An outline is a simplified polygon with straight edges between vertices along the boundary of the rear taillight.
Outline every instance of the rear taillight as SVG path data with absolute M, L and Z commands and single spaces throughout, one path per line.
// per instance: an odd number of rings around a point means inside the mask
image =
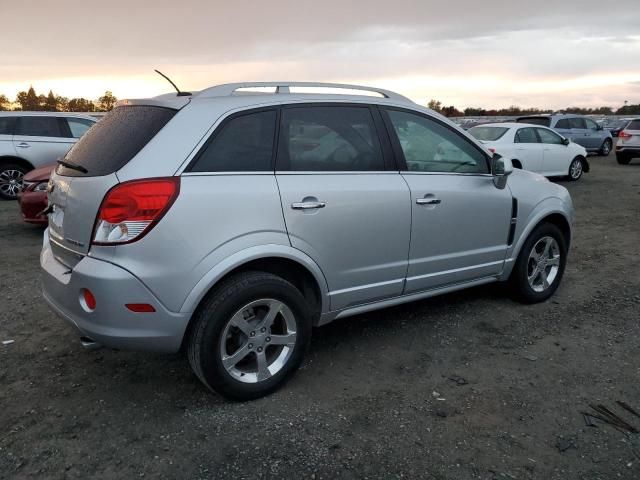
M 621 131 L 620 131 L 618 136 L 622 139 L 626 139 L 631 138 L 632 135 L 627 132 L 623 130 Z
M 93 244 L 102 245 L 110 245 L 128 243 L 138 240 L 153 228 L 175 201 L 180 189 L 180 177 L 167 177 L 132 181 L 119 184 L 108 192 L 102 202 L 96 221 L 93 238 Z

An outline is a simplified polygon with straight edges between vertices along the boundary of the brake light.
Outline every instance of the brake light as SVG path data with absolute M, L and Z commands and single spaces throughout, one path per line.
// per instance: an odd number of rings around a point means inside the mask
M 93 244 L 102 245 L 110 245 L 128 243 L 138 240 L 152 229 L 172 205 L 178 195 L 180 187 L 180 177 L 167 177 L 132 181 L 119 184 L 114 187 L 105 195 L 98 213 L 93 238 Z
M 618 136 L 623 139 L 627 139 L 632 137 L 632 135 L 627 132 L 623 130 L 621 131 L 620 131 Z

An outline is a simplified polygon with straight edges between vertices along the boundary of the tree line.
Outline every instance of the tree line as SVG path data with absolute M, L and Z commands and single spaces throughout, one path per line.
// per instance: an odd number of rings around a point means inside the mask
M 0 95 L 0 110 L 45 111 L 74 112 L 105 112 L 113 109 L 118 99 L 109 91 L 95 101 L 83 98 L 69 98 L 54 94 L 51 89 L 47 95 L 36 93 L 35 89 L 31 86 L 27 91 L 21 91 L 17 94 L 15 102 L 11 102 L 6 95 Z M 15 107 L 11 104 L 17 104 Z
M 521 108 L 517 106 L 511 106 L 507 108 L 497 109 L 487 109 L 475 107 L 468 107 L 461 111 L 454 106 L 445 106 L 439 101 L 433 99 L 428 102 L 429 108 L 442 114 L 448 117 L 477 116 L 509 116 L 532 115 L 553 113 L 552 109 L 526 108 Z M 640 103 L 633 105 L 626 105 L 615 110 L 613 108 L 606 106 L 594 108 L 569 107 L 562 111 L 566 113 L 588 115 L 636 115 L 640 114 Z

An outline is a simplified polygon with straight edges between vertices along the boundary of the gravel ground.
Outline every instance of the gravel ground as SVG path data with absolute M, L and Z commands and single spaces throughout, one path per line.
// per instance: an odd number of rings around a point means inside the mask
M 348 319 L 315 330 L 310 353 L 301 371 L 281 390 L 267 398 L 242 404 L 228 402 L 204 389 L 181 356 L 164 356 L 105 350 L 83 351 L 74 332 L 51 312 L 40 297 L 38 256 L 43 230 L 21 223 L 14 203 L 0 202 L 1 300 L 0 341 L 11 339 L 16 343 L 0 346 L 0 478 L 255 478 L 594 479 L 640 479 L 640 435 L 628 435 L 596 419 L 589 427 L 580 412 L 601 403 L 640 429 L 640 419 L 624 411 L 615 402 L 620 399 L 640 411 L 640 162 L 624 167 L 609 158 L 591 157 L 592 171 L 576 184 L 562 183 L 570 189 L 577 209 L 575 236 L 564 281 L 552 301 L 527 307 L 511 301 L 499 286 L 483 287 Z

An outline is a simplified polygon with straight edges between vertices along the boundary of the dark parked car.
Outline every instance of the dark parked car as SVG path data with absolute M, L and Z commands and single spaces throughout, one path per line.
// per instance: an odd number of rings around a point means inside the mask
M 47 215 L 39 215 L 47 206 L 47 187 L 49 179 L 55 165 L 48 165 L 33 170 L 29 172 L 23 177 L 22 188 L 18 196 L 21 213 L 24 221 L 28 223 L 47 225 Z

